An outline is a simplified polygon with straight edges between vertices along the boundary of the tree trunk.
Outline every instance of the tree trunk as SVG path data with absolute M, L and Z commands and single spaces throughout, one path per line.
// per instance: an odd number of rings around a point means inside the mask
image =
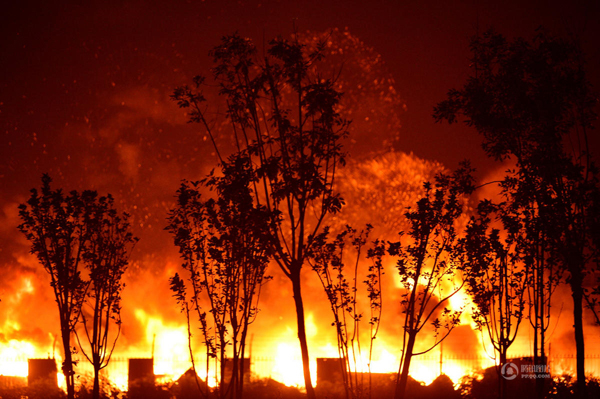
M 507 397 L 507 381 L 505 377 L 499 373 L 500 387 L 500 398 L 502 399 L 506 399 Z M 506 347 L 502 348 L 501 346 L 500 361 L 500 367 L 503 367 L 507 362 L 507 352 L 508 348 Z
M 541 268 L 541 276 L 539 286 L 540 293 L 539 328 L 539 354 L 536 364 L 547 366 L 547 360 L 545 350 L 545 328 L 544 321 L 546 316 L 545 313 L 546 301 L 550 301 L 551 292 L 549 289 L 549 295 L 547 299 L 545 298 L 543 268 Z M 545 378 L 536 378 L 536 390 L 538 399 L 544 399 L 546 390 Z M 548 371 L 547 367 L 543 371 Z
M 94 376 L 93 395 L 93 399 L 99 399 L 100 397 L 100 391 L 99 374 L 100 370 L 99 369 L 99 365 L 94 364 Z
M 235 333 L 232 333 L 232 358 L 230 359 L 231 363 L 231 374 L 230 379 L 227 384 L 227 396 L 232 399 L 238 397 L 237 394 L 239 380 L 238 379 L 239 355 Z M 225 359 L 222 360 L 225 361 Z
M 542 346 L 542 343 L 538 342 L 538 336 L 539 334 L 543 335 L 543 327 L 538 327 L 541 331 L 534 331 L 535 335 L 535 339 L 534 348 L 535 352 L 534 361 L 534 365 L 540 366 L 545 364 L 545 359 L 543 355 L 544 351 Z M 536 392 L 536 397 L 539 399 L 543 399 L 545 395 L 544 378 L 535 378 Z M 536 368 L 536 374 L 538 374 L 537 370 L 541 370 Z
M 416 332 L 409 332 L 409 336 L 403 362 L 400 376 L 396 384 L 395 395 L 395 399 L 404 399 L 406 392 L 407 385 L 408 381 L 409 371 L 411 360 L 413 355 L 413 351 L 416 338 Z
M 225 372 L 225 346 L 221 345 L 219 350 L 220 352 L 219 356 L 220 360 L 221 360 L 219 364 L 220 368 L 220 374 L 219 372 L 220 377 L 219 386 L 219 398 L 224 399 L 226 395 L 227 391 L 225 388 L 226 387 Z M 220 342 L 225 342 L 224 334 L 221 329 L 219 333 L 219 338 Z
M 243 399 L 243 390 L 245 369 L 245 357 L 246 335 L 246 331 L 244 331 L 242 335 L 242 339 L 240 345 L 241 345 L 240 352 L 241 361 L 239 371 L 239 383 L 238 388 L 237 399 Z
M 66 326 L 61 328 L 64 353 L 64 358 L 62 366 L 62 371 L 66 381 L 67 391 L 67 399 L 74 399 L 74 375 L 72 357 L 70 345 L 70 335 L 71 331 Z
M 534 363 L 536 365 L 543 366 L 547 366 L 547 361 L 544 348 L 545 343 L 544 336 L 544 330 L 542 325 L 541 332 L 539 347 L 540 351 L 539 355 Z M 544 399 L 546 390 L 545 378 L 539 378 L 539 374 L 542 373 L 542 369 L 548 371 L 542 367 L 536 370 L 536 374 L 538 374 L 536 381 L 536 393 L 538 399 Z
M 578 397 L 583 398 L 587 397 L 585 375 L 585 352 L 584 345 L 583 322 L 583 309 L 582 305 L 583 297 L 581 276 L 579 272 L 573 273 L 572 271 L 571 276 L 571 287 L 574 306 L 574 330 L 576 346 L 577 356 L 576 371 L 577 369 L 577 380 L 576 385 Z
M 293 294 L 297 316 L 298 338 L 300 343 L 303 366 L 303 371 L 306 390 L 308 399 L 317 399 L 311 381 L 309 362 L 309 356 L 306 335 L 303 302 L 301 292 L 301 285 L 300 272 L 298 269 L 298 272 L 293 274 L 291 279 L 293 288 Z
M 534 358 L 534 365 L 546 365 L 545 348 L 545 327 L 544 323 L 545 317 L 544 313 L 546 304 L 544 270 L 542 259 L 543 255 L 543 251 L 540 251 L 542 255 L 539 256 L 536 266 L 537 270 L 535 288 L 536 302 L 536 309 L 535 313 L 536 319 L 535 323 Z M 536 378 L 536 391 L 538 399 L 544 399 L 545 393 L 545 378 Z M 550 297 L 548 297 L 547 301 L 550 301 Z M 549 290 L 549 295 L 552 293 Z
M 538 375 L 536 379 L 536 387 L 537 395 L 538 399 L 544 399 L 546 391 L 546 379 L 544 378 L 539 378 L 539 372 L 538 371 Z M 542 348 L 542 354 L 539 359 L 540 359 L 539 364 L 543 366 L 547 366 L 547 360 L 544 352 Z M 548 371 L 547 367 L 540 369 L 541 370 Z

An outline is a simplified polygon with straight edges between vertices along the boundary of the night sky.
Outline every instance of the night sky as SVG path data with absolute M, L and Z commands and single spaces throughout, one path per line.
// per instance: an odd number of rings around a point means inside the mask
M 176 251 L 163 227 L 181 178 L 199 179 L 217 162 L 199 126 L 188 125 L 185 114 L 168 98 L 176 86 L 187 83 L 198 73 L 207 73 L 210 66 L 209 50 L 218 43 L 221 36 L 237 31 L 259 44 L 278 35 L 289 37 L 295 26 L 300 33 L 347 32 L 359 48 L 356 52 L 378 60 L 374 69 L 348 62 L 347 71 L 363 71 L 359 84 L 367 90 L 372 81 L 392 82 L 383 94 L 372 92 L 363 99 L 372 109 L 363 109 L 360 102 L 351 105 L 359 116 L 355 123 L 356 142 L 349 144 L 352 156 L 364 160 L 383 150 L 381 143 L 396 135 L 395 151 L 413 153 L 418 165 L 437 162 L 454 169 L 462 159 L 469 158 L 482 180 L 504 167 L 487 160 L 476 132 L 461 125 L 435 124 L 431 116 L 434 105 L 443 99 L 449 88 L 460 87 L 469 73 L 469 38 L 491 27 L 509 36 L 531 37 L 540 24 L 559 36 L 578 36 L 588 59 L 589 78 L 597 89 L 600 85 L 599 23 L 600 5 L 598 1 L 461 2 L 409 1 L 175 1 L 13 2 L 0 8 L 0 276 L 0 329 L 5 336 L 43 337 L 38 324 L 52 321 L 55 315 L 41 315 L 33 296 L 15 296 L 17 292 L 27 292 L 18 276 L 33 275 L 33 287 L 43 287 L 45 277 L 28 252 L 28 244 L 18 231 L 17 205 L 27 200 L 30 188 L 39 187 L 42 173 L 50 173 L 57 187 L 80 190 L 93 189 L 114 195 L 120 209 L 132 213 L 135 234 L 141 238 L 127 278 L 132 291 L 125 295 L 126 304 L 161 292 L 168 297 L 167 276 L 179 266 Z M 22 321 L 19 332 L 6 323 L 29 312 L 39 323 Z M 146 314 L 153 314 L 167 299 L 144 301 Z M 139 340 L 142 332 L 130 331 L 122 338 L 131 344 Z M 126 312 L 125 320 L 142 319 Z M 380 113 L 364 123 L 373 109 Z M 157 278 L 138 285 L 149 274 Z M 352 81 L 348 81 L 346 91 L 353 92 Z M 43 300 L 53 303 L 48 290 Z M 377 103 L 388 97 L 393 101 Z M 170 312 L 176 313 L 174 302 Z
M 565 2 L 528 1 L 490 2 L 466 1 L 462 2 L 330 1 L 214 1 L 194 2 L 172 1 L 154 2 L 108 1 L 104 2 L 12 2 L 2 13 L 1 91 L 2 167 L 3 190 L 25 179 L 31 185 L 38 176 L 32 166 L 35 157 L 43 154 L 35 146 L 53 146 L 45 158 L 51 163 L 55 155 L 62 158 L 71 148 L 81 150 L 72 134 L 83 135 L 82 130 L 110 129 L 122 101 L 131 113 L 121 119 L 151 118 L 170 126 L 182 122 L 180 115 L 164 100 L 174 86 L 187 82 L 191 76 L 204 71 L 209 66 L 207 53 L 223 35 L 238 31 L 259 43 L 278 35 L 289 36 L 295 25 L 299 31 L 325 32 L 334 28 L 345 29 L 379 54 L 396 82 L 395 88 L 406 105 L 406 111 L 400 115 L 402 127 L 398 150 L 415 153 L 419 157 L 438 160 L 451 167 L 465 157 L 484 168 L 485 158 L 476 135 L 468 129 L 434 124 L 431 117 L 432 107 L 443 98 L 448 88 L 460 86 L 468 74 L 468 41 L 476 32 L 492 27 L 505 34 L 530 37 L 539 25 L 562 36 L 575 35 L 579 37 L 587 54 L 592 81 L 596 84 L 600 62 L 596 37 L 600 36 L 597 22 L 600 6 L 595 1 Z

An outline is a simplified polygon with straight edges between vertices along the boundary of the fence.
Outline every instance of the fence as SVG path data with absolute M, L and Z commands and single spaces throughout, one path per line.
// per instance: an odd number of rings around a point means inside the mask
M 490 358 L 478 356 L 455 356 L 449 355 L 439 356 L 426 354 L 421 356 L 415 357 L 411 363 L 411 375 L 417 379 L 427 382 L 432 380 L 442 372 L 448 375 L 456 382 L 461 376 L 491 366 L 495 363 Z M 275 358 L 267 357 L 253 357 L 250 362 L 250 367 L 253 378 L 272 378 L 290 385 L 303 382 L 302 372 L 300 359 L 290 358 L 289 363 L 283 366 L 277 363 Z M 190 358 L 154 358 L 154 370 L 158 382 L 176 379 L 191 367 Z M 15 384 L 17 380 L 22 381 L 27 375 L 27 357 L 22 357 L 0 358 L 0 385 L 9 384 Z M 121 389 L 127 389 L 128 363 L 128 358 L 122 357 L 113 357 L 107 367 L 102 370 L 101 376 Z M 575 374 L 576 366 L 576 356 L 572 354 L 552 354 L 549 358 L 550 371 L 553 375 L 570 374 Z M 82 381 L 91 381 L 93 374 L 93 368 L 85 358 L 77 357 L 76 371 Z M 586 372 L 590 375 L 600 378 L 600 354 L 587 354 L 585 358 Z M 205 365 L 205 359 L 200 358 L 195 359 L 198 373 L 202 378 L 206 378 Z M 316 358 L 311 367 L 316 382 Z M 21 378 L 15 378 L 11 372 L 16 370 Z M 529 360 L 530 356 L 517 356 Z M 214 376 L 209 375 L 209 382 Z M 61 364 L 57 364 L 59 371 Z M 59 384 L 62 379 L 59 375 Z

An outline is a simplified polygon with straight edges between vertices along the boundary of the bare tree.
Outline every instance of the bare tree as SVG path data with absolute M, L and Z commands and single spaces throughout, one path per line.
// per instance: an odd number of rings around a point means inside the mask
M 401 303 L 404 315 L 403 328 L 402 352 L 398 376 L 396 383 L 395 398 L 404 399 L 412 358 L 430 351 L 443 341 L 458 323 L 462 310 L 452 310 L 448 305 L 449 299 L 462 289 L 464 282 L 461 275 L 464 253 L 455 225 L 463 213 L 465 194 L 470 194 L 473 188 L 470 168 L 466 163 L 451 176 L 441 174 L 437 177 L 435 187 L 428 183 L 424 184 L 425 194 L 417 203 L 416 209 L 408 209 L 405 215 L 410 225 L 407 242 L 398 241 L 389 243 L 388 253 L 397 258 L 397 269 L 404 289 L 401 295 Z M 429 322 L 436 330 L 434 343 L 426 349 L 416 352 L 415 347 L 418 335 Z
M 307 253 L 321 229 L 326 216 L 340 210 L 344 201 L 333 190 L 336 170 L 345 163 L 340 141 L 346 134 L 347 123 L 338 115 L 337 107 L 341 94 L 337 92 L 331 80 L 319 75 L 318 65 L 321 55 L 317 45 L 317 51 L 308 53 L 296 38 L 290 41 L 279 38 L 271 41 L 263 56 L 259 56 L 252 42 L 235 34 L 222 39 L 222 43 L 212 51 L 215 63 L 214 74 L 224 100 L 237 151 L 249 155 L 257 177 L 251 194 L 256 205 L 265 207 L 271 217 L 267 221 L 271 256 L 291 282 L 297 318 L 298 334 L 303 364 L 304 379 L 308 398 L 314 399 L 315 395 L 310 376 L 308 347 L 306 335 L 301 272 L 306 261 Z M 201 88 L 205 78 L 195 78 L 195 88 L 183 87 L 177 89 L 173 96 L 180 106 L 190 110 L 191 121 L 199 123 L 205 128 L 213 143 L 216 143 Z

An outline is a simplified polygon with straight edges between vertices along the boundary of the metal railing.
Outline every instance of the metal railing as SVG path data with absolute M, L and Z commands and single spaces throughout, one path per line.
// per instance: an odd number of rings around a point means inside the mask
M 452 369 L 459 370 L 465 375 L 494 365 L 494 361 L 488 357 L 478 356 L 444 354 L 441 358 L 432 353 L 413 358 L 411 365 L 411 371 L 427 370 L 434 376 L 439 375 L 440 370 L 448 375 Z M 157 377 L 165 376 L 167 380 L 177 378 L 191 367 L 190 358 L 177 358 L 154 358 L 154 370 Z M 122 389 L 126 387 L 128 371 L 128 358 L 122 357 L 113 357 L 107 367 L 102 370 L 102 376 Z M 278 373 L 287 370 L 277 370 L 276 358 L 271 357 L 252 357 L 250 367 L 253 378 L 277 378 Z M 13 357 L 11 358 L 0 358 L 0 376 L 4 377 L 4 384 L 15 382 L 7 376 L 17 374 L 25 378 L 28 358 L 24 357 Z M 576 355 L 568 353 L 563 354 L 553 353 L 549 358 L 551 375 L 574 374 L 576 369 Z M 78 356 L 74 358 L 77 362 L 76 371 L 81 380 L 91 379 L 93 375 L 93 366 L 83 357 Z M 600 354 L 586 354 L 585 359 L 586 373 L 593 376 L 600 377 Z M 205 359 L 199 358 L 195 359 L 198 373 L 201 377 L 205 378 Z M 532 358 L 528 355 L 523 356 L 512 356 L 512 358 L 520 358 L 525 361 Z M 291 358 L 292 363 L 301 360 Z M 60 374 L 60 364 L 57 364 L 57 368 Z M 174 374 L 167 373 L 170 369 Z M 290 368 L 287 372 L 294 372 Z

